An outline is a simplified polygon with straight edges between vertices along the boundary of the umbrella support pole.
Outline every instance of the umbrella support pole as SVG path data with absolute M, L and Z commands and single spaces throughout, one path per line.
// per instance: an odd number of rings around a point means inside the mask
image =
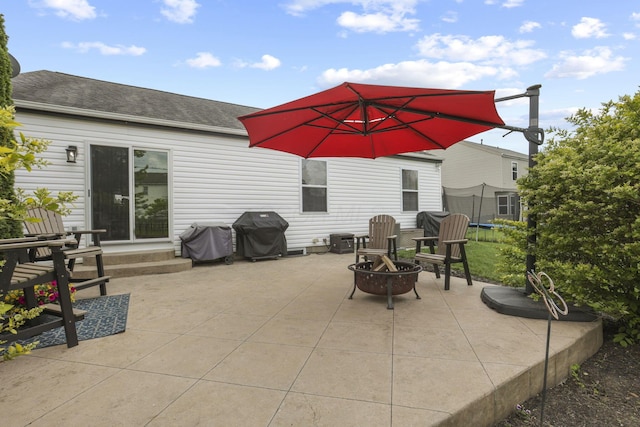
M 525 97 L 529 97 L 529 127 L 525 129 L 505 125 L 500 127 L 508 130 L 522 132 L 529 144 L 529 170 L 535 166 L 534 156 L 538 153 L 538 146 L 542 145 L 544 141 L 544 132 L 539 126 L 539 99 L 541 84 L 528 87 L 525 93 L 495 99 L 495 102 L 499 102 L 509 100 Z M 528 231 L 527 240 L 526 271 L 535 271 L 536 258 L 533 253 L 536 242 L 536 220 L 532 214 L 527 215 L 527 227 Z M 527 279 L 527 275 L 525 273 L 525 294 L 528 295 L 535 291 Z

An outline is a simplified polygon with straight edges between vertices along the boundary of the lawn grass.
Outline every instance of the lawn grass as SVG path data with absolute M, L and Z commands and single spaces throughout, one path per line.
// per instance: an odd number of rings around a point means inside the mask
M 467 231 L 466 238 L 471 241 L 477 241 L 500 242 L 504 242 L 504 237 L 503 232 L 498 228 L 488 229 L 484 229 L 480 228 L 478 229 L 470 227 Z
M 475 235 L 474 239 L 469 241 L 465 246 L 469 266 L 471 273 L 474 278 L 483 279 L 493 282 L 499 282 L 499 276 L 496 271 L 496 266 L 498 262 L 499 250 L 503 243 L 484 241 L 475 241 Z M 398 254 L 400 258 L 413 259 L 416 250 L 400 250 Z M 452 271 L 463 271 L 463 267 L 461 263 L 452 264 Z
M 476 277 L 489 279 L 495 282 L 499 282 L 499 276 L 496 271 L 496 266 L 498 262 L 499 252 L 499 248 L 503 245 L 502 243 L 478 241 L 469 241 L 466 246 L 466 251 L 469 267 L 472 275 Z M 455 264 L 451 267 L 456 270 L 463 270 L 462 264 Z

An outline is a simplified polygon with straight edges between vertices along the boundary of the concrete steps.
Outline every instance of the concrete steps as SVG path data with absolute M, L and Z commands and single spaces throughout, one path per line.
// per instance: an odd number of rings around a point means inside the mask
M 113 278 L 138 276 L 142 275 L 170 273 L 184 271 L 188 270 L 192 268 L 192 259 L 177 258 L 173 250 L 155 250 L 151 251 L 110 253 L 103 254 L 103 259 L 105 270 L 105 274 Z M 87 279 L 96 276 L 95 262 L 95 258 L 86 258 L 83 263 L 76 266 L 72 277 L 75 279 Z

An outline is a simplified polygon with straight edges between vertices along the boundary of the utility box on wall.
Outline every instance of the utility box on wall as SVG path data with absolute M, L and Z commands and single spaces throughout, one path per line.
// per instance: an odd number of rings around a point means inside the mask
M 331 252 L 340 254 L 345 253 L 354 253 L 354 235 L 349 233 L 345 233 L 343 234 L 330 234 L 330 250 Z

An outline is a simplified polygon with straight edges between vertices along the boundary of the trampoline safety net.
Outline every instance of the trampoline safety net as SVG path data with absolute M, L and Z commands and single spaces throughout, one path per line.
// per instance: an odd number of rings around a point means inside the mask
M 485 184 L 464 188 L 453 188 L 443 187 L 443 205 L 445 210 L 451 213 L 461 213 L 466 215 L 470 218 L 470 222 L 479 224 L 492 222 L 494 219 L 521 220 L 521 210 L 520 199 L 516 190 L 496 187 Z

